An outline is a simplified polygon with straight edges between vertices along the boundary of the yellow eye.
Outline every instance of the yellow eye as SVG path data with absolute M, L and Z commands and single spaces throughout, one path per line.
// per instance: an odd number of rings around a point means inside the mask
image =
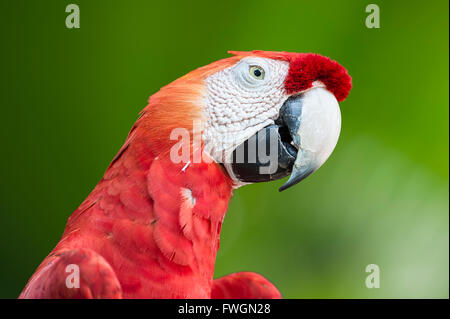
M 250 75 L 256 79 L 261 80 L 263 80 L 265 75 L 265 73 L 264 69 L 258 66 L 250 66 L 249 71 Z

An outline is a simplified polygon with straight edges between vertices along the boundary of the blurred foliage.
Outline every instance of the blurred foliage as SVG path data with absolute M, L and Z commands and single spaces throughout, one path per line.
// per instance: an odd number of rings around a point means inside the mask
M 236 191 L 224 224 L 216 267 L 216 277 L 243 269 L 264 274 L 276 284 L 286 298 L 420 298 L 448 298 L 449 243 L 448 196 L 449 15 L 447 1 L 376 1 L 381 10 L 381 29 L 366 29 L 365 24 L 367 1 L 260 1 L 99 1 L 45 1 L 5 0 L 0 2 L 1 64 L 1 121 L 2 145 L 1 168 L 0 297 L 16 298 L 37 266 L 55 245 L 62 233 L 66 220 L 96 184 L 123 141 L 147 98 L 161 87 L 193 69 L 225 57 L 228 50 L 267 50 L 321 53 L 339 61 L 352 74 L 354 87 L 347 100 L 341 104 L 343 123 L 341 138 L 333 155 L 319 171 L 295 187 L 282 193 L 276 191 L 283 181 L 247 186 Z M 81 29 L 65 29 L 65 5 L 75 2 L 81 8 Z M 365 266 L 372 262 L 381 267 L 381 289 L 365 288 Z

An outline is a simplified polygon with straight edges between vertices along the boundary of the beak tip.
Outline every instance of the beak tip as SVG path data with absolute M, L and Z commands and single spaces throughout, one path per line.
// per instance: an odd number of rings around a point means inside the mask
M 301 181 L 301 179 L 297 180 L 291 180 L 291 177 L 288 181 L 279 188 L 279 192 L 281 192 L 293 186 Z
M 310 175 L 317 169 L 315 166 L 311 166 L 306 169 L 298 171 L 294 170 L 288 180 L 279 188 L 279 192 L 281 192 L 297 184 Z

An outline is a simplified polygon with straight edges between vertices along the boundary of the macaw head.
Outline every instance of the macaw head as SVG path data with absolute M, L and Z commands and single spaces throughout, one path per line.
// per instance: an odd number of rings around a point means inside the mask
M 338 103 L 346 98 L 351 88 L 351 78 L 342 66 L 326 57 L 315 54 L 258 51 L 246 52 L 232 52 L 232 57 L 215 62 L 191 72 L 163 88 L 149 99 L 149 105 L 143 112 L 143 117 L 148 117 L 151 123 L 147 127 L 153 131 L 155 140 L 161 141 L 174 136 L 173 132 L 178 128 L 188 129 L 190 136 L 190 149 L 195 151 L 196 146 L 201 146 L 202 153 L 223 167 L 236 186 L 254 182 L 270 181 L 290 175 L 289 179 L 279 190 L 285 189 L 297 183 L 318 169 L 331 154 L 338 140 L 341 124 L 340 109 Z M 196 132 L 199 134 L 196 145 Z

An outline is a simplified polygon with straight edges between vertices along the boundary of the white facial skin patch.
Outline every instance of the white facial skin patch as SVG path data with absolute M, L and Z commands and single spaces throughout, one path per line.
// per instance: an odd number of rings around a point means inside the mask
M 206 88 L 204 112 L 207 120 L 203 133 L 203 140 L 205 144 L 205 152 L 218 162 L 227 162 L 234 148 L 246 140 L 267 125 L 273 124 L 279 113 L 280 108 L 288 97 L 284 88 L 284 82 L 289 70 L 289 64 L 284 61 L 255 57 L 246 57 L 233 66 L 218 72 L 210 76 L 205 80 Z

